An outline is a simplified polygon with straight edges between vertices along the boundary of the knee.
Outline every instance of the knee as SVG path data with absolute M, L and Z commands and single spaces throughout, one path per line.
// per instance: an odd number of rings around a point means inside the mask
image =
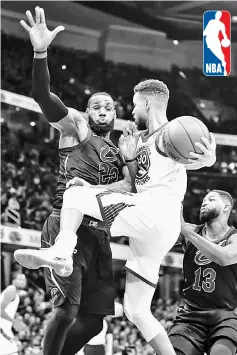
M 210 352 L 210 355 L 232 355 L 233 353 L 229 348 L 221 344 L 217 344 L 213 346 Z
M 126 303 L 124 305 L 124 312 L 129 321 L 136 325 L 139 323 L 140 319 L 142 319 L 144 315 L 145 310 L 140 310 L 140 311 L 134 308 L 132 304 Z M 149 311 L 148 312 L 149 314 Z
M 78 306 L 76 305 L 69 305 L 68 303 L 67 307 L 57 307 L 54 312 L 53 316 L 55 320 L 56 323 L 62 326 L 68 326 L 72 325 L 75 321 L 77 316 L 78 310 Z

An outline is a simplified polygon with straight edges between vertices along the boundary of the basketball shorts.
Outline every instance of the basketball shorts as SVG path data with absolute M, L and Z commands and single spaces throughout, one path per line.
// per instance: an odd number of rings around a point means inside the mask
M 160 265 L 164 256 L 171 248 L 178 238 L 180 231 L 180 215 L 181 203 L 171 196 L 165 189 L 161 189 L 157 192 L 152 190 L 142 193 L 133 194 L 119 190 L 111 190 L 104 188 L 90 188 L 76 186 L 65 191 L 63 201 L 63 209 L 72 208 L 78 209 L 82 213 L 106 222 L 108 232 L 112 237 L 121 236 L 126 236 L 130 238 L 130 252 L 126 266 L 127 270 L 133 272 L 135 276 L 139 277 L 150 285 L 156 287 L 158 279 Z
M 82 312 L 93 314 L 114 315 L 114 299 L 115 295 L 113 274 L 112 265 L 112 256 L 109 237 L 106 230 L 101 222 L 97 222 L 91 219 L 84 218 L 83 224 L 77 231 L 78 239 L 76 248 L 77 252 L 73 256 L 73 265 L 74 269 L 72 274 L 68 277 L 60 277 L 52 270 L 48 268 L 44 268 L 45 281 L 47 292 L 53 301 L 55 307 L 60 306 L 66 299 L 72 304 L 79 304 Z M 59 213 L 53 212 L 44 223 L 41 238 L 41 246 L 45 248 L 53 245 L 60 229 L 60 220 Z
M 174 323 L 169 330 L 168 334 L 171 342 L 175 350 L 180 350 L 186 355 L 203 355 L 204 352 L 208 353 L 208 351 L 213 344 L 220 338 L 226 338 L 231 340 L 235 344 L 237 350 L 237 317 L 233 312 L 226 310 L 220 310 L 216 309 L 212 310 L 197 310 L 185 304 L 185 306 L 179 308 L 178 313 L 174 321 Z
M 84 348 L 84 354 L 87 355 L 105 355 L 105 346 L 103 345 L 92 345 L 86 344 Z

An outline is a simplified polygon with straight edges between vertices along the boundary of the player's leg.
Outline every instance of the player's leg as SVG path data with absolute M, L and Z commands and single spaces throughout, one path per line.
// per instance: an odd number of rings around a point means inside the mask
M 60 306 L 54 309 L 50 320 L 46 329 L 44 338 L 43 343 L 43 355 L 60 355 L 63 348 L 64 344 L 68 331 L 73 324 L 76 320 L 77 314 L 79 309 L 79 305 L 73 305 L 68 302 L 68 300 L 64 300 L 66 301 Z
M 90 188 L 84 187 L 70 187 L 64 194 L 64 200 L 61 215 L 61 230 L 57 237 L 53 246 L 48 250 L 29 250 L 25 249 L 16 251 L 14 255 L 17 261 L 22 265 L 26 267 L 36 269 L 40 267 L 45 267 L 52 268 L 60 276 L 70 276 L 73 270 L 73 264 L 72 255 L 76 245 L 77 239 L 76 231 L 81 222 L 82 218 L 85 214 L 93 217 L 101 221 L 103 220 L 101 213 L 100 208 L 107 209 L 112 213 L 112 217 L 115 218 L 121 210 L 131 205 L 131 200 L 134 196 L 133 194 L 109 191 L 108 194 L 105 189 Z M 98 198 L 97 200 L 98 194 L 103 194 L 105 205 L 99 207 Z M 115 236 L 126 235 L 127 231 L 126 224 L 125 222 L 123 230 L 120 229 Z M 132 221 L 128 221 L 128 226 Z M 125 202 L 129 199 L 129 203 Z M 147 233 L 149 229 L 147 225 Z M 142 235 L 142 230 L 139 234 Z
M 70 188 L 64 193 L 64 197 L 60 220 L 60 232 L 57 237 L 54 245 L 50 249 L 50 251 L 34 252 L 34 260 L 36 255 L 41 254 L 38 258 L 38 265 L 51 268 L 60 276 L 68 276 L 72 273 L 73 269 L 72 255 L 74 250 L 75 250 L 77 239 L 76 231 L 80 224 L 84 215 L 90 216 L 100 221 L 103 221 L 97 197 L 100 193 L 105 194 L 105 202 L 109 209 L 111 205 L 115 205 L 115 213 L 118 214 L 120 209 L 116 210 L 117 203 L 122 208 L 126 207 L 124 202 L 125 198 L 132 198 L 131 193 L 127 196 L 119 192 L 117 193 L 109 191 L 107 195 L 105 189 L 82 187 L 75 186 Z M 24 253 L 28 254 L 30 252 L 27 251 Z
M 72 256 L 77 243 L 77 237 L 76 232 L 80 226 L 84 214 L 90 215 L 98 220 L 102 220 L 102 218 L 96 195 L 102 189 L 97 189 L 82 187 L 72 187 L 65 191 L 60 221 L 61 230 L 51 245 L 51 247 L 44 250 L 21 249 L 14 252 L 14 257 L 19 263 L 25 267 L 32 269 L 37 269 L 40 267 L 47 267 L 53 269 L 60 276 L 67 277 L 73 273 L 73 260 Z
M 104 189 L 96 188 L 92 188 L 76 186 L 73 186 L 64 192 L 63 199 L 63 204 L 61 212 L 60 225 L 60 231 L 71 231 L 75 233 L 78 229 L 83 219 L 84 214 L 88 215 L 95 218 L 99 220 L 103 220 L 100 210 L 96 195 L 105 190 Z
M 209 333 L 209 330 L 206 325 L 206 318 L 202 312 L 197 311 L 193 311 L 186 306 L 179 307 L 176 318 L 174 320 L 173 324 L 168 331 L 168 335 L 171 342 L 177 354 L 194 355 L 204 355 L 204 344 L 206 340 Z
M 91 339 L 95 336 L 100 333 L 103 328 L 103 321 L 104 315 L 96 314 L 84 314 L 79 312 L 77 316 L 76 323 L 72 326 L 68 332 L 64 346 L 61 355 L 74 355 L 88 343 L 90 339 Z
M 162 326 L 156 318 L 152 315 L 151 310 L 151 304 L 155 289 L 154 287 L 149 285 L 135 276 L 130 273 L 127 273 L 126 278 L 126 283 L 124 301 L 124 310 L 127 317 L 131 322 L 135 324 L 144 337 L 146 341 L 150 344 L 157 354 L 162 355 L 175 355 L 175 353 L 167 334 Z
M 212 345 L 209 351 L 208 355 L 235 355 L 237 350 L 237 344 L 234 343 L 231 339 L 225 338 L 220 338 Z
M 51 270 L 47 268 L 44 269 L 44 274 L 47 293 L 50 295 L 54 305 L 53 313 L 45 332 L 43 344 L 43 355 L 59 355 L 64 345 L 67 333 L 70 328 L 76 319 L 80 305 L 82 285 L 83 269 L 84 258 L 83 257 L 80 246 L 78 245 L 79 252 L 75 255 L 74 264 L 75 265 L 73 274 L 67 278 L 62 278 L 58 276 Z M 41 245 L 48 248 L 55 243 L 54 242 L 59 230 L 60 222 L 59 214 L 52 214 L 46 221 L 43 227 L 41 238 Z
M 103 324 L 104 315 L 114 313 L 114 300 L 115 296 L 113 272 L 112 267 L 112 256 L 109 239 L 106 231 L 96 228 L 88 228 L 83 225 L 80 229 L 79 239 L 77 247 L 83 252 L 85 265 L 86 265 L 83 280 L 84 280 L 81 295 L 80 307 L 76 323 L 70 328 L 66 338 L 65 345 L 62 352 L 62 355 L 74 355 L 78 351 L 93 337 L 101 331 Z M 73 274 L 75 273 L 76 264 L 75 262 Z M 77 258 L 73 258 L 76 263 Z
M 210 335 L 208 339 L 209 349 L 209 354 L 214 355 L 220 355 L 218 354 L 229 355 L 236 354 L 237 350 L 237 316 L 232 311 L 222 310 L 216 310 L 214 315 L 215 319 L 215 326 L 211 330 Z
M 176 355 L 204 355 L 204 350 L 202 349 L 201 351 L 200 347 L 197 347 L 194 343 L 191 338 L 192 336 L 192 331 L 190 331 L 185 334 L 187 335 L 181 334 L 173 334 L 171 337 L 169 334 L 169 338 L 173 347 L 175 351 Z M 190 330 L 192 330 L 192 325 L 190 325 Z

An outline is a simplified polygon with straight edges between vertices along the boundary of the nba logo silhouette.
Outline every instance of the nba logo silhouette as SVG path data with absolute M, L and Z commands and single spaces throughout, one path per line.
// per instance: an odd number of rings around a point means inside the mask
M 224 10 L 220 11 L 211 10 L 213 11 L 206 11 L 203 15 L 203 73 L 207 76 L 226 76 L 230 74 L 231 66 L 231 44 L 230 39 L 231 33 L 231 17 L 229 12 Z

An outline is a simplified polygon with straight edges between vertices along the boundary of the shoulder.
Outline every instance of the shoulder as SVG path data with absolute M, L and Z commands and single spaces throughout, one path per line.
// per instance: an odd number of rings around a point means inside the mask
M 87 125 L 87 118 L 86 114 L 77 110 L 73 108 L 68 108 L 68 115 L 64 117 L 62 121 L 63 121 L 70 124 L 70 123 L 75 127 L 73 128 L 77 129 L 79 128 L 78 125 L 82 126 L 80 125 L 84 124 Z
M 82 126 L 83 124 L 86 125 L 86 114 L 79 111 L 73 108 L 68 107 L 68 114 L 59 121 L 58 122 L 50 123 L 54 128 L 58 129 L 61 133 L 62 134 L 66 135 L 67 134 L 72 134 L 72 132 L 76 132 L 78 128 Z
M 16 287 L 13 285 L 9 285 L 4 291 L 3 298 L 9 302 L 14 301 L 14 298 L 15 300 L 17 294 Z
M 16 295 L 16 287 L 13 285 L 9 285 L 5 290 L 6 293 L 15 293 Z

